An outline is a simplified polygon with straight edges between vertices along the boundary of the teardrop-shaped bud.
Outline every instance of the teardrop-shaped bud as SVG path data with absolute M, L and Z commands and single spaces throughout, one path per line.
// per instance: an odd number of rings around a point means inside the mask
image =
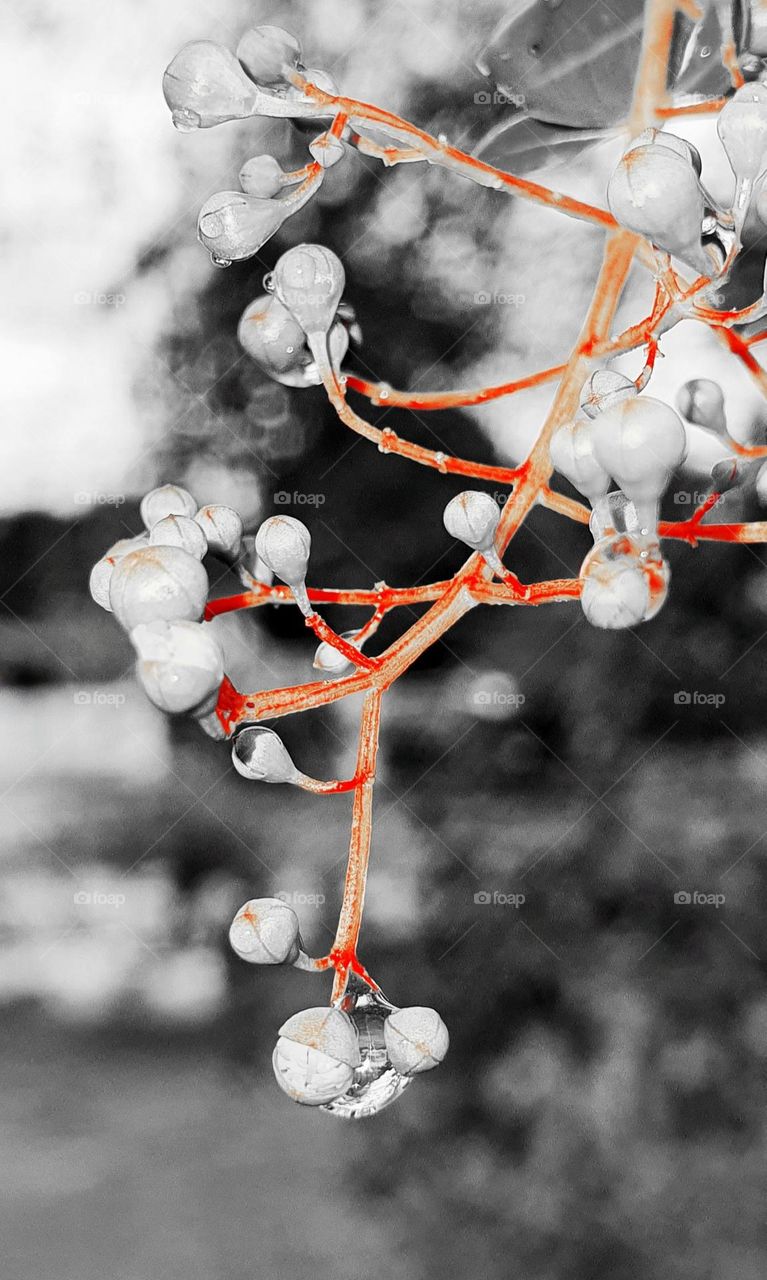
M 224 674 L 224 656 L 220 645 L 207 625 L 186 621 L 155 621 L 133 628 L 130 638 L 138 654 L 137 675 L 150 700 L 163 711 L 173 714 L 192 712 L 207 714 L 215 705 Z
M 572 423 L 564 425 L 553 436 L 550 443 L 550 458 L 555 469 L 563 475 L 583 494 L 593 503 L 609 489 L 610 478 L 595 458 L 593 451 L 591 424 L 587 418 L 576 418 Z
M 327 131 L 313 140 L 309 145 L 309 151 L 313 159 L 325 169 L 332 167 L 342 159 L 345 153 L 345 148 L 343 142 Z
M 593 423 L 593 448 L 596 459 L 606 472 L 611 475 L 635 506 L 643 529 L 655 529 L 658 502 L 668 483 L 671 473 L 684 460 L 687 441 L 683 424 L 677 413 L 668 405 L 647 395 L 621 401 L 599 414 Z
M 743 85 L 725 104 L 717 117 L 717 131 L 736 178 L 754 180 L 762 174 L 767 166 L 767 85 L 757 82 Z
M 385 1044 L 393 1067 L 403 1075 L 412 1075 L 434 1068 L 445 1058 L 449 1045 L 449 1035 L 446 1025 L 435 1009 L 415 1006 L 396 1010 L 389 1016 L 384 1025 Z
M 208 549 L 214 554 L 229 560 L 238 558 L 242 551 L 243 523 L 239 513 L 231 507 L 221 504 L 209 504 L 202 507 L 195 513 L 194 520 L 205 537 Z
M 187 490 L 177 484 L 165 484 L 148 492 L 140 503 L 140 515 L 147 530 L 151 530 L 155 524 L 171 515 L 194 516 L 197 506 L 196 501 Z
M 313 667 L 322 673 L 323 677 L 329 679 L 336 679 L 354 670 L 352 663 L 330 643 L 322 641 L 316 650 L 313 661 Z M 357 634 L 354 630 L 340 633 L 342 638 L 359 649 L 359 646 L 355 644 Z
M 608 183 L 607 196 L 609 207 L 619 224 L 645 237 L 665 251 L 677 257 L 704 275 L 712 275 L 714 268 L 701 243 L 702 225 L 705 213 L 705 196 L 690 160 L 663 146 L 638 146 L 628 151 L 622 158 Z
M 264 726 L 250 726 L 243 729 L 236 735 L 232 747 L 232 761 L 238 773 L 247 779 L 271 783 L 295 783 L 301 776 L 278 734 Z
M 580 396 L 580 406 L 583 413 L 589 418 L 593 419 L 601 412 L 626 399 L 633 399 L 638 393 L 636 384 L 620 372 L 610 369 L 599 369 L 594 372 L 584 384 Z
M 581 600 L 583 611 L 588 621 L 598 628 L 616 630 L 629 628 L 649 620 L 657 614 L 667 598 L 670 575 L 669 567 L 662 557 L 657 541 L 645 535 L 616 534 L 611 538 L 600 539 L 586 557 L 579 573 L 583 581 Z
M 456 495 L 447 505 L 443 514 L 443 521 L 446 531 L 454 538 L 474 549 L 482 551 L 492 548 L 501 513 L 498 505 L 490 495 L 482 491 L 469 490 Z
M 278 27 L 265 25 L 253 28 L 245 32 L 237 46 L 237 58 L 248 75 L 259 85 L 268 86 L 285 83 L 285 68 L 293 69 L 301 62 L 302 56 L 300 43 L 292 34 Z
M 678 411 L 687 421 L 707 428 L 720 434 L 726 434 L 727 428 L 724 406 L 724 396 L 719 384 L 710 379 L 701 378 L 689 381 L 683 385 L 677 393 L 676 402 Z
M 253 300 L 243 312 L 238 326 L 237 335 L 240 344 L 264 371 L 281 381 L 286 374 L 301 369 L 311 358 L 306 345 L 304 331 L 289 310 L 274 295 L 264 294 Z
M 256 535 L 255 546 L 257 554 L 276 576 L 292 588 L 302 585 L 305 580 L 311 548 L 311 536 L 306 526 L 293 516 L 271 516 L 262 523 Z
M 286 214 L 286 207 L 281 201 L 260 199 L 242 192 L 224 191 L 213 195 L 201 208 L 198 219 L 198 238 L 217 263 L 224 264 L 252 257 L 279 229 Z
M 294 316 L 306 334 L 327 333 L 332 326 L 345 284 L 344 268 L 337 255 L 323 246 L 315 244 L 302 244 L 291 249 L 280 257 L 274 269 L 273 278 L 276 295 Z
M 154 621 L 199 620 L 204 612 L 208 591 L 208 576 L 200 561 L 181 548 L 166 546 L 148 546 L 122 557 L 115 566 L 110 583 L 110 604 L 118 620 L 126 630 L 131 631 L 140 624 Z
M 207 541 L 199 524 L 187 516 L 171 515 L 159 521 L 152 527 L 149 538 L 149 545 L 177 546 L 199 559 L 203 559 L 208 549 Z
M 236 954 L 249 963 L 267 965 L 292 964 L 298 956 L 300 948 L 299 920 L 294 910 L 280 898 L 261 898 L 248 901 L 238 911 L 229 930 L 229 941 Z
M 130 552 L 148 545 L 148 538 L 145 533 L 134 537 L 118 540 L 92 568 L 89 579 L 89 590 L 94 601 L 107 612 L 113 612 L 109 597 L 110 582 L 115 565 L 120 558 Z
M 701 177 L 702 167 L 702 160 L 699 152 L 693 144 L 666 130 L 660 130 L 653 128 L 648 128 L 635 138 L 624 151 L 624 155 L 640 146 L 662 146 L 673 151 L 691 164 L 697 176 Z
M 277 160 L 271 154 L 262 154 L 251 158 L 244 163 L 239 174 L 239 181 L 244 192 L 248 194 L 259 198 L 268 199 L 277 194 L 284 184 L 284 172 Z
M 174 124 L 183 131 L 211 127 L 228 120 L 246 118 L 253 113 L 256 97 L 253 87 L 235 57 L 223 46 L 211 41 L 203 40 L 187 43 L 173 59 L 165 71 L 163 79 L 163 94 L 172 114 Z

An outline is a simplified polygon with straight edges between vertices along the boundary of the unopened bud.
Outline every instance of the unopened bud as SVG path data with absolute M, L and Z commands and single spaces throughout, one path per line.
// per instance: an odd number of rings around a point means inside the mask
M 593 419 L 601 412 L 624 400 L 633 398 L 638 394 L 636 384 L 618 371 L 607 369 L 601 369 L 594 372 L 584 385 L 581 392 L 580 401 L 581 410 L 588 418 Z
M 149 546 L 122 557 L 115 566 L 110 583 L 110 604 L 118 620 L 126 630 L 131 631 L 140 624 L 155 621 L 199 620 L 204 612 L 209 585 L 206 571 L 198 559 L 180 548 L 167 546 Z
M 164 73 L 163 82 L 163 93 L 171 111 L 174 125 L 182 131 L 211 127 L 228 120 L 245 118 L 253 113 L 255 102 L 254 87 L 248 80 L 236 58 L 225 47 L 213 42 L 204 40 L 187 43 L 173 59 Z
M 610 484 L 610 478 L 597 461 L 593 452 L 591 421 L 587 418 L 577 418 L 574 422 L 565 425 L 556 431 L 550 442 L 550 456 L 553 467 L 593 503 L 606 493 Z
M 303 244 L 291 249 L 280 257 L 275 267 L 273 276 L 276 295 L 296 319 L 306 334 L 327 333 L 332 326 L 345 284 L 344 268 L 336 254 L 323 246 L 315 244 Z
M 176 484 L 165 484 L 152 490 L 145 495 L 140 504 L 140 514 L 147 530 L 151 530 L 155 524 L 171 515 L 194 516 L 197 506 L 195 500 L 187 490 Z
M 445 1058 L 449 1045 L 449 1034 L 444 1022 L 436 1010 L 424 1007 L 409 1007 L 396 1010 L 389 1016 L 384 1024 L 384 1039 L 389 1058 L 395 1070 L 404 1075 L 412 1075 L 434 1068 Z
M 284 172 L 277 160 L 271 154 L 264 154 L 253 157 L 245 162 L 239 173 L 239 180 L 243 191 L 250 195 L 264 199 L 268 199 L 277 194 L 283 186 Z
M 347 1091 L 354 1078 L 354 1069 L 360 1064 L 360 1054 L 357 1034 L 349 1016 L 336 1008 L 318 1007 L 295 1014 L 280 1028 L 279 1037 L 273 1056 L 273 1067 L 278 1084 L 289 1097 L 304 1105 L 319 1106 L 329 1103 Z
M 155 621 L 134 627 L 130 638 L 138 654 L 137 675 L 150 700 L 163 711 L 173 714 L 195 712 L 204 715 L 214 708 L 224 674 L 224 656 L 221 647 L 208 626 L 190 621 Z
M 172 515 L 166 517 L 153 526 L 149 538 L 149 545 L 177 546 L 199 559 L 203 559 L 208 549 L 207 541 L 199 524 L 187 516 Z
M 726 435 L 727 427 L 724 409 L 724 398 L 722 390 L 718 383 L 710 379 L 694 379 L 684 384 L 677 393 L 676 404 L 679 412 L 687 421 Z
M 334 679 L 344 675 L 353 670 L 353 664 L 336 648 L 328 642 L 322 641 L 316 650 L 313 661 L 313 667 L 321 672 L 325 678 Z M 360 647 L 355 643 L 357 634 L 354 630 L 341 633 L 341 638 L 356 647 Z
M 225 265 L 252 257 L 272 237 L 282 224 L 286 213 L 286 206 L 279 201 L 259 198 L 242 192 L 224 191 L 210 197 L 201 208 L 198 219 L 198 237 L 217 265 Z
M 237 558 L 242 552 L 243 523 L 239 513 L 229 506 L 218 504 L 209 504 L 200 508 L 194 516 L 194 520 L 201 530 L 206 540 L 208 548 L 212 553 L 228 560 Z
M 269 86 L 285 83 L 285 67 L 294 68 L 301 62 L 302 56 L 301 47 L 297 39 L 290 33 L 276 26 L 260 26 L 248 30 L 241 38 L 237 46 L 237 58 L 244 69 L 254 82 L 260 85 Z
M 447 505 L 443 514 L 444 527 L 451 536 L 476 550 L 483 551 L 493 548 L 495 534 L 500 518 L 500 508 L 493 498 L 485 492 L 468 490 L 456 495 Z
M 342 159 L 345 153 L 344 142 L 327 132 L 312 140 L 309 146 L 309 150 L 314 160 L 326 169 L 332 167 Z
M 299 920 L 294 910 L 280 898 L 261 898 L 248 901 L 237 912 L 229 931 L 229 941 L 236 954 L 249 963 L 266 965 L 291 964 L 298 958 L 300 947 Z
M 304 586 L 311 548 L 311 535 L 303 523 L 292 516 L 272 516 L 262 523 L 256 535 L 255 544 L 256 553 L 272 572 L 292 589 L 303 610 L 310 609 Z
M 146 533 L 135 537 L 118 540 L 92 568 L 89 579 L 89 590 L 94 601 L 107 612 L 112 612 L 112 608 L 109 598 L 109 593 L 111 578 L 116 562 L 123 556 L 148 544 L 148 539 Z
M 301 776 L 278 734 L 264 726 L 250 726 L 241 730 L 235 738 L 232 747 L 232 761 L 238 773 L 247 779 L 271 783 L 288 783 L 295 784 Z

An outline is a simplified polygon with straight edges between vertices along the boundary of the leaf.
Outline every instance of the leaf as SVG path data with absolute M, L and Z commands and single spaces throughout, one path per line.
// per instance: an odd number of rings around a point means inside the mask
M 493 126 L 475 151 L 478 158 L 497 166 L 511 169 L 520 177 L 539 169 L 551 169 L 573 158 L 588 147 L 611 138 L 615 135 L 615 130 L 595 128 L 577 129 L 544 123 L 522 114 L 518 114 Z
M 528 0 L 524 9 L 502 23 L 478 59 L 479 70 L 493 81 L 501 92 L 523 107 L 527 115 L 547 123 L 577 128 L 605 128 L 619 123 L 628 113 L 640 53 L 644 11 L 641 0 L 554 0 Z M 720 59 L 721 28 L 714 0 L 709 0 L 698 22 L 681 15 L 677 16 L 671 62 L 670 86 L 676 91 L 716 95 L 726 91 L 731 81 Z

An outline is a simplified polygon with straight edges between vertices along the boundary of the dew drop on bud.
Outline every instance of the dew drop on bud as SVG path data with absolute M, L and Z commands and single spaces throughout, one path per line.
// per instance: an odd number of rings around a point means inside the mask
M 629 628 L 650 620 L 658 613 L 667 598 L 670 574 L 668 565 L 662 557 L 657 540 L 642 534 L 617 534 L 599 540 L 585 558 L 579 574 L 583 581 L 581 604 L 587 620 L 600 629 L 618 630 Z
M 388 1018 L 396 1011 L 380 992 L 376 992 L 352 977 L 347 992 L 345 1006 L 358 1038 L 360 1060 L 345 1091 L 322 1107 L 326 1112 L 344 1119 L 363 1119 L 378 1113 L 397 1099 L 412 1081 L 412 1076 L 397 1071 L 392 1064 L 386 1041 L 385 1031 Z

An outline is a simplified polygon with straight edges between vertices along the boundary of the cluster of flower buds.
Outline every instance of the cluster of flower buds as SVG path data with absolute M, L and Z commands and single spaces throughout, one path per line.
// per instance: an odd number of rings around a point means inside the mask
M 483 491 L 467 490 L 455 496 L 447 505 L 443 514 L 444 527 L 451 536 L 479 553 L 494 573 L 503 579 L 506 571 L 495 548 L 495 536 L 501 515 L 500 507 L 492 496 Z
M 223 46 L 207 40 L 188 43 L 166 68 L 162 88 L 176 127 L 184 131 L 215 126 L 223 122 L 260 115 L 291 117 L 324 114 L 311 97 L 301 91 L 296 72 L 327 93 L 337 96 L 337 89 L 325 72 L 303 68 L 300 44 L 290 33 L 270 25 L 249 29 L 238 44 L 235 56 Z M 277 232 L 285 219 L 299 210 L 320 186 L 324 172 L 344 156 L 344 142 L 332 132 L 322 132 L 309 143 L 309 151 L 316 166 L 311 176 L 301 169 L 289 174 L 270 156 L 257 156 L 246 162 L 240 173 L 241 192 L 229 190 L 216 193 L 201 208 L 198 220 L 198 236 L 216 264 L 222 266 L 251 257 Z
M 742 230 L 755 189 L 755 183 L 767 171 L 767 87 L 762 82 L 744 84 L 726 103 L 717 117 L 717 130 L 736 180 L 736 189 L 733 207 L 736 231 Z
M 210 552 L 230 564 L 237 564 L 244 551 L 242 519 L 234 509 L 217 503 L 200 508 L 187 489 L 167 483 L 145 494 L 139 509 L 146 532 L 118 542 L 94 565 L 89 579 L 92 598 L 103 608 L 113 614 L 129 634 L 137 654 L 137 675 L 150 700 L 167 713 L 192 713 L 212 736 L 220 737 L 224 733 L 212 713 L 224 675 L 224 658 L 221 647 L 209 628 L 201 622 L 209 592 L 208 575 L 201 561 Z
M 609 493 L 595 505 L 590 526 L 596 543 L 584 560 L 580 570 L 582 582 L 581 606 L 588 621 L 597 628 L 615 630 L 628 628 L 650 620 L 657 614 L 667 598 L 670 575 L 668 564 L 663 558 L 657 536 L 642 529 L 634 504 L 620 491 Z
M 700 155 L 690 144 L 670 133 L 649 129 L 632 141 L 609 180 L 607 198 L 610 209 L 619 224 L 645 237 L 664 251 L 676 257 L 703 275 L 710 276 L 716 271 L 715 262 L 702 243 L 704 220 L 711 202 L 700 182 Z

